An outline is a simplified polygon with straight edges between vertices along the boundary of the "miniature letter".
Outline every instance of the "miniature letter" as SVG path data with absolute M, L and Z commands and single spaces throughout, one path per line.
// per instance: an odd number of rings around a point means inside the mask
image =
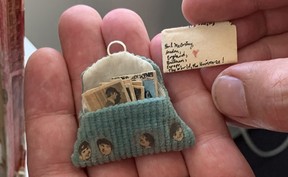
M 207 23 L 177 28 L 166 29 L 162 31 L 162 45 L 163 67 L 163 71 L 166 73 L 206 67 L 233 63 L 237 63 L 237 41 L 236 26 L 229 22 L 219 22 L 217 23 Z

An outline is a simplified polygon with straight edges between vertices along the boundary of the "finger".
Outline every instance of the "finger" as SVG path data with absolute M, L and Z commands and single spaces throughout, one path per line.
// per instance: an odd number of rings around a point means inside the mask
M 104 17 L 103 22 L 102 28 L 104 39 L 107 44 L 114 40 L 121 40 L 126 44 L 128 52 L 134 53 L 140 55 L 150 58 L 150 53 L 149 48 L 150 40 L 143 22 L 139 16 L 133 12 L 125 9 L 118 9 L 111 12 Z M 149 156 L 145 156 L 135 159 L 136 164 L 139 176 L 143 177 L 150 176 L 148 177 L 159 176 L 171 176 L 176 177 L 186 172 L 184 162 L 182 157 L 180 153 L 164 153 L 166 154 L 161 154 Z M 116 48 L 112 48 L 112 52 L 119 50 Z M 171 165 L 176 163 L 177 161 L 178 165 Z M 165 169 L 172 169 L 169 171 L 163 169 Z
M 247 0 L 243 0 L 236 3 L 232 0 L 221 0 L 223 1 L 209 0 L 204 1 L 198 0 L 183 0 L 182 6 L 182 10 L 183 14 L 187 20 L 191 23 L 196 23 L 216 21 L 221 21 L 234 19 L 246 16 L 255 12 L 259 10 L 262 10 L 282 7 L 288 5 L 287 0 L 280 0 L 276 1 L 270 0 L 253 0 L 255 1 Z
M 224 120 L 214 106 L 210 95 L 203 84 L 198 70 L 193 70 L 191 71 L 187 71 L 174 73 L 164 74 L 165 85 L 169 92 L 169 95 L 177 112 L 187 125 L 191 127 L 195 135 L 196 141 L 195 145 L 192 148 L 184 150 L 183 152 L 188 170 L 191 177 L 194 176 L 208 177 L 213 176 L 236 176 L 254 176 L 248 164 L 235 145 L 230 137 Z M 161 40 L 159 35 L 152 40 L 151 49 L 151 55 L 157 64 L 162 64 L 161 53 Z
M 149 49 L 150 40 L 144 24 L 142 20 L 136 13 L 126 9 L 117 9 L 112 11 L 104 17 L 103 22 L 102 29 L 103 37 L 107 46 L 111 41 L 118 40 L 122 41 L 127 47 L 127 51 L 139 55 L 148 57 L 150 56 Z M 111 53 L 121 50 L 124 50 L 120 46 L 114 45 L 116 46 L 111 46 Z
M 181 153 L 179 152 L 167 152 L 165 153 L 156 154 L 154 155 L 144 156 L 137 158 L 136 159 L 138 172 L 140 177 L 156 177 L 160 176 L 171 177 L 184 177 L 188 176 L 188 172 L 183 158 Z
M 103 36 L 104 42 L 108 45 L 111 41 L 118 40 L 122 41 L 126 46 L 128 51 L 134 53 L 141 54 L 139 55 L 149 56 L 149 52 L 147 52 L 149 44 L 149 39 L 145 27 L 143 30 L 143 23 L 135 13 L 127 10 L 122 9 L 118 9 L 110 12 L 103 18 L 103 22 L 101 28 Z M 96 166 L 88 169 L 89 174 L 93 174 L 100 177 L 102 176 L 115 176 L 119 177 L 124 176 L 122 177 L 138 176 L 137 169 L 135 164 L 134 159 L 128 159 L 123 161 L 111 163 L 104 166 Z M 117 51 L 122 50 L 121 46 L 116 45 L 112 45 L 110 49 L 110 53 L 113 53 Z
M 61 43 L 63 54 L 67 64 L 73 90 L 73 94 L 76 108 L 76 112 L 78 113 L 80 109 L 81 91 L 82 88 L 81 83 L 81 74 L 84 70 L 98 59 L 106 55 L 105 45 L 102 38 L 101 27 L 102 20 L 99 14 L 93 9 L 87 6 L 81 5 L 77 5 L 67 10 L 61 15 L 59 23 L 59 35 Z
M 138 176 L 134 161 L 134 159 L 126 159 L 124 160 L 118 161 L 105 164 L 97 166 L 89 167 L 87 171 L 88 171 L 89 176 L 94 177 L 136 177 Z
M 258 40 L 266 36 L 277 35 L 281 34 L 288 31 L 288 23 L 287 25 L 286 20 L 288 17 L 288 6 L 285 6 L 280 8 L 262 11 L 257 12 L 247 16 L 231 21 L 236 25 L 237 29 L 237 36 L 238 48 L 240 48 L 244 47 L 249 44 L 253 43 Z
M 254 61 L 268 60 L 270 59 L 277 58 L 281 58 L 288 57 L 287 42 L 288 44 L 288 33 L 284 33 L 280 35 L 271 36 L 264 38 L 258 41 L 239 50 L 239 54 L 238 55 L 239 59 L 239 63 Z M 226 65 L 228 66 L 224 66 L 212 68 L 206 68 L 201 70 L 201 74 L 207 88 L 211 89 L 213 83 L 218 74 L 231 65 Z
M 288 62 L 287 58 L 283 59 L 245 63 L 230 67 L 222 72 L 215 82 L 212 88 L 213 99 L 215 104 L 220 111 L 234 120 L 243 124 L 250 126 L 272 130 L 281 131 L 288 131 L 288 118 L 287 114 L 288 102 L 288 78 L 287 80 L 288 72 L 287 70 Z
M 242 62 L 246 62 L 258 60 L 267 60 L 277 58 L 287 57 L 288 55 L 287 45 L 288 43 L 288 32 L 279 35 L 271 36 L 266 37 L 250 45 L 243 48 L 239 51 L 239 60 Z
M 255 13 L 236 19 L 231 19 L 233 24 L 235 24 L 237 28 L 237 40 L 238 48 L 241 48 L 258 40 L 265 36 L 274 35 L 280 34 L 288 31 L 288 23 L 287 25 L 286 20 L 288 17 L 288 6 L 287 6 L 279 8 L 268 10 L 259 11 Z
M 87 176 L 81 170 L 74 167 L 73 166 L 70 159 L 73 149 L 77 127 L 77 123 L 74 114 L 75 114 L 71 88 L 68 73 L 64 59 L 59 53 L 51 49 L 38 49 L 30 58 L 25 70 L 25 84 L 24 88 L 25 98 L 25 110 L 26 124 L 29 176 L 34 177 L 42 176 L 53 177 L 60 176 L 83 177 Z

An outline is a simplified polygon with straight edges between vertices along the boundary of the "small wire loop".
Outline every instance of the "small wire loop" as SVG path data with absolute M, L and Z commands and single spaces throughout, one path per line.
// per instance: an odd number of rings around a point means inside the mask
M 127 51 L 126 45 L 121 41 L 117 40 L 110 42 L 107 48 L 107 52 L 109 56 L 111 55 L 110 48 L 113 44 L 118 44 L 122 46 L 123 47 L 123 51 L 127 52 L 125 51 Z

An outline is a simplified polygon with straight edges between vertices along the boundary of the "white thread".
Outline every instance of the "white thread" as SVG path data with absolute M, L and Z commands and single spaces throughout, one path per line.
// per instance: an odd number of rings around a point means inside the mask
M 253 142 L 250 137 L 246 129 L 240 128 L 239 128 L 244 139 L 250 149 L 259 156 L 262 157 L 271 157 L 276 155 L 280 153 L 285 150 L 288 146 L 288 137 L 285 139 L 281 145 L 274 149 L 269 151 L 263 151 L 258 148 Z
M 111 55 L 110 51 L 110 47 L 114 44 L 119 44 L 123 47 L 123 51 L 127 52 L 125 51 L 127 51 L 126 45 L 121 41 L 117 40 L 110 42 L 107 48 L 107 52 L 109 56 Z

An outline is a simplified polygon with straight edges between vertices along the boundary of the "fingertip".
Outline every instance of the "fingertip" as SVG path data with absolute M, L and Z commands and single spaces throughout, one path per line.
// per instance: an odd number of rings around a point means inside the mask
M 182 9 L 183 15 L 188 22 L 192 24 L 196 24 L 201 23 L 215 21 L 217 16 L 214 15 L 215 12 L 219 11 L 219 7 L 216 5 L 221 3 L 197 0 L 183 0 L 182 7 Z
M 79 25 L 86 25 L 87 23 L 88 20 L 89 22 L 91 18 L 92 19 L 98 24 L 100 24 L 96 21 L 101 22 L 101 17 L 99 13 L 94 9 L 93 8 L 86 5 L 76 5 L 69 8 L 62 13 L 59 19 L 59 32 L 61 32 L 63 28 L 64 29 L 73 27 L 72 25 L 78 25 L 74 27 L 77 27 Z M 82 17 L 86 16 L 85 17 L 85 18 Z M 66 25 L 69 24 L 71 24 L 70 25 Z
M 115 26 L 121 24 L 128 25 L 126 24 L 132 21 L 135 23 L 135 22 L 138 24 L 130 24 L 135 26 L 139 25 L 139 24 L 143 26 L 144 24 L 144 23 L 139 15 L 135 12 L 129 9 L 123 8 L 118 8 L 113 10 L 112 10 L 104 16 L 103 21 L 108 24 L 111 23 L 111 24 L 115 24 Z M 105 24 L 102 25 L 105 26 Z M 122 18 L 117 18 L 120 17 Z
M 111 11 L 104 16 L 102 26 L 102 34 L 107 46 L 111 41 L 115 40 L 119 40 L 125 43 L 128 51 L 136 54 L 148 57 L 150 56 L 149 50 L 149 46 L 150 40 L 143 21 L 140 16 L 136 13 L 134 11 L 122 8 L 120 8 Z M 119 51 L 123 49 L 116 45 L 111 47 L 111 51 Z
M 49 70 L 53 71 L 53 69 L 59 67 L 59 63 L 61 68 L 65 64 L 64 60 L 61 54 L 56 50 L 52 48 L 47 47 L 43 47 L 35 51 L 29 58 L 25 67 L 25 71 L 24 80 L 25 78 L 24 86 L 28 85 L 29 87 L 31 83 L 34 83 L 34 79 L 37 78 L 46 76 L 44 75 L 46 74 L 41 75 L 45 70 Z M 63 71 L 66 72 L 66 70 Z
M 56 111 L 65 107 L 69 112 L 73 112 L 74 107 L 71 100 L 72 98 L 72 93 L 70 87 L 70 82 L 65 62 L 62 56 L 59 52 L 54 49 L 50 48 L 41 48 L 34 52 L 30 57 L 25 68 L 24 85 L 24 101 L 26 117 L 29 118 L 40 113 L 44 113 Z
M 194 13 L 194 6 L 192 2 L 194 1 L 190 0 L 183 0 L 182 3 L 182 7 L 181 5 L 183 15 L 188 22 L 192 24 L 196 23 L 195 22 L 194 19 L 193 11 Z M 197 5 L 196 3 L 195 6 Z
M 58 29 L 59 33 L 59 37 L 63 53 L 66 59 L 75 58 L 68 55 L 73 54 L 69 51 L 76 51 L 85 47 L 87 51 L 87 55 L 95 55 L 104 56 L 103 51 L 101 45 L 91 46 L 91 47 L 97 47 L 93 54 L 89 54 L 87 46 L 97 43 L 102 43 L 102 39 L 101 28 L 102 18 L 98 12 L 94 9 L 88 6 L 84 5 L 77 5 L 70 8 L 63 12 L 59 19 Z M 85 55 L 79 51 L 78 51 L 79 55 Z M 97 57 L 95 57 L 88 58 L 92 60 Z
M 58 57 L 62 55 L 58 52 L 58 51 L 52 48 L 46 47 L 36 50 L 33 54 L 32 52 L 32 54 L 29 58 L 25 67 L 25 75 L 31 70 L 39 69 L 39 67 L 34 67 L 41 64 L 41 66 L 43 62 L 49 62 L 49 60 L 54 59 L 60 58 Z
M 150 46 L 150 49 L 155 47 L 159 47 L 159 46 L 161 43 L 161 33 L 160 33 L 156 35 L 152 38 Z
M 73 83 L 73 88 L 80 86 L 80 76 L 83 71 L 97 59 L 102 57 L 106 55 L 105 45 L 104 44 L 101 29 L 102 19 L 98 12 L 94 9 L 88 6 L 84 5 L 76 5 L 64 11 L 59 20 L 59 24 L 58 28 L 62 51 L 67 64 L 69 73 L 71 78 L 76 84 Z
M 214 83 L 212 89 L 212 93 L 214 102 L 216 107 L 224 114 L 229 116 L 230 117 L 234 117 L 241 118 L 246 117 L 249 115 L 246 98 L 245 94 L 245 90 L 243 82 L 239 79 L 231 76 L 224 75 L 217 78 Z
M 287 131 L 288 128 L 287 113 L 288 102 L 284 101 L 287 94 L 287 89 L 283 89 L 288 85 L 288 80 L 284 78 L 288 75 L 287 68 L 288 64 L 287 59 L 283 58 L 284 59 L 277 59 L 266 61 L 247 62 L 231 66 L 223 71 L 216 79 L 212 87 L 212 95 L 216 107 L 224 114 L 233 120 L 242 124 L 253 127 L 277 131 Z M 276 70 L 272 68 L 278 68 Z

